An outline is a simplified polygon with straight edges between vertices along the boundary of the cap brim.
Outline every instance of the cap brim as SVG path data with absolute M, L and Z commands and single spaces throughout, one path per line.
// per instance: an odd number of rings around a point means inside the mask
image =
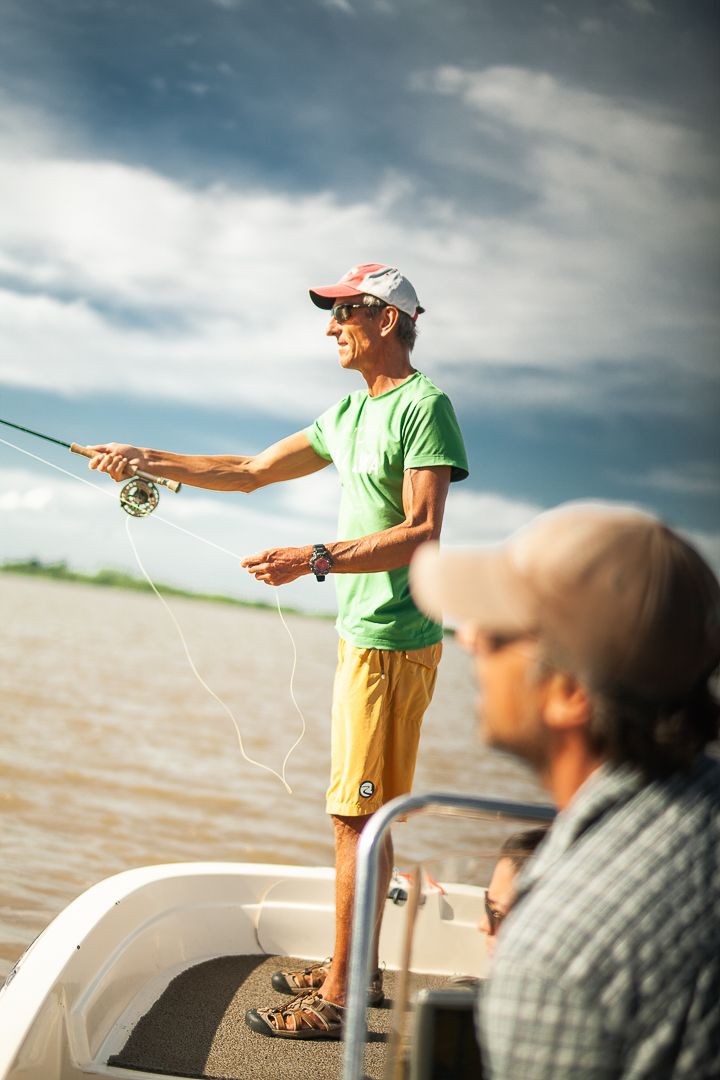
M 472 621 L 478 628 L 490 633 L 510 634 L 531 632 L 537 629 L 537 617 L 535 597 L 519 573 L 506 548 L 442 549 L 435 542 L 425 544 L 416 552 L 410 567 L 410 585 L 413 598 L 419 608 L 437 621 L 449 620 L 456 623 Z
M 325 287 L 321 287 L 309 290 L 309 294 L 312 301 L 317 307 L 327 310 L 332 308 L 336 299 L 342 296 L 363 296 L 364 292 L 346 284 L 337 283 L 339 284 Z
M 346 284 L 339 283 L 335 285 L 310 289 L 309 294 L 312 301 L 317 307 L 330 311 L 338 297 L 373 295 L 366 290 L 359 290 Z M 418 304 L 414 315 L 410 318 L 415 318 L 425 312 L 425 308 Z M 390 300 L 384 303 L 394 306 Z

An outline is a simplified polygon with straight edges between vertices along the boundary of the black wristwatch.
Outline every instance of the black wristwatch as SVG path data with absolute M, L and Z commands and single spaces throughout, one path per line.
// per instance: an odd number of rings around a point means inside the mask
M 315 544 L 313 547 L 313 553 L 310 560 L 309 565 L 318 582 L 324 581 L 327 574 L 331 571 L 333 564 L 333 560 L 331 554 L 323 544 Z

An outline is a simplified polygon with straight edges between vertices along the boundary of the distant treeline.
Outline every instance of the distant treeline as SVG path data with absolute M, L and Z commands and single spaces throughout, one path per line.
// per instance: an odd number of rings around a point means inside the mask
M 106 568 L 91 574 L 80 572 L 69 568 L 66 562 L 44 563 L 36 559 L 19 561 L 8 561 L 0 565 L 0 572 L 12 573 L 47 578 L 56 580 L 146 592 L 152 591 L 147 581 L 121 570 Z M 197 600 L 234 605 L 249 608 L 276 610 L 274 604 L 242 600 L 224 595 L 193 592 L 165 584 L 155 582 L 156 587 L 162 594 Z M 283 612 L 293 614 L 307 614 L 294 608 L 289 608 L 283 605 Z M 320 615 L 319 617 L 334 617 Z

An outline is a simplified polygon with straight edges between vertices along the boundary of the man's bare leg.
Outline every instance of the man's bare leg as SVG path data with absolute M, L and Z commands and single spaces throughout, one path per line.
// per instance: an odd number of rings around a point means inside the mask
M 346 997 L 352 922 L 355 898 L 355 878 L 357 847 L 360 835 L 370 816 L 356 817 L 346 817 L 332 816 L 335 832 L 336 864 L 336 920 L 335 945 L 331 968 L 322 986 L 322 995 L 336 1004 L 345 1005 Z M 377 910 L 373 940 L 373 969 L 378 967 L 378 948 L 384 901 L 392 873 L 393 851 L 391 836 L 387 832 L 380 854 L 378 873 Z

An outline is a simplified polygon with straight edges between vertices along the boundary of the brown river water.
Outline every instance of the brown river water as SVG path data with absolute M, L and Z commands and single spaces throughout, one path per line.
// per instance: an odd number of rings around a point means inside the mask
M 231 720 L 194 677 L 172 620 L 154 595 L 0 573 L 0 978 L 33 939 L 66 904 L 97 880 L 135 866 L 179 861 L 222 860 L 332 865 L 332 834 L 323 807 L 329 760 L 329 711 L 337 641 L 332 621 L 304 616 L 286 616 L 299 653 L 294 693 L 307 721 L 307 733 L 288 763 L 289 796 L 277 778 L 244 762 Z M 249 755 L 278 769 L 301 728 L 289 691 L 293 648 L 276 612 L 170 597 L 169 604 L 184 633 L 199 673 L 235 714 Z M 522 764 L 482 746 L 477 734 L 471 664 L 451 637 L 446 642 L 435 698 L 425 720 L 414 791 L 449 791 L 534 802 L 547 802 L 545 794 Z M 445 880 L 486 879 L 505 825 L 423 814 L 394 829 L 397 865 L 405 871 L 422 861 L 435 876 Z

